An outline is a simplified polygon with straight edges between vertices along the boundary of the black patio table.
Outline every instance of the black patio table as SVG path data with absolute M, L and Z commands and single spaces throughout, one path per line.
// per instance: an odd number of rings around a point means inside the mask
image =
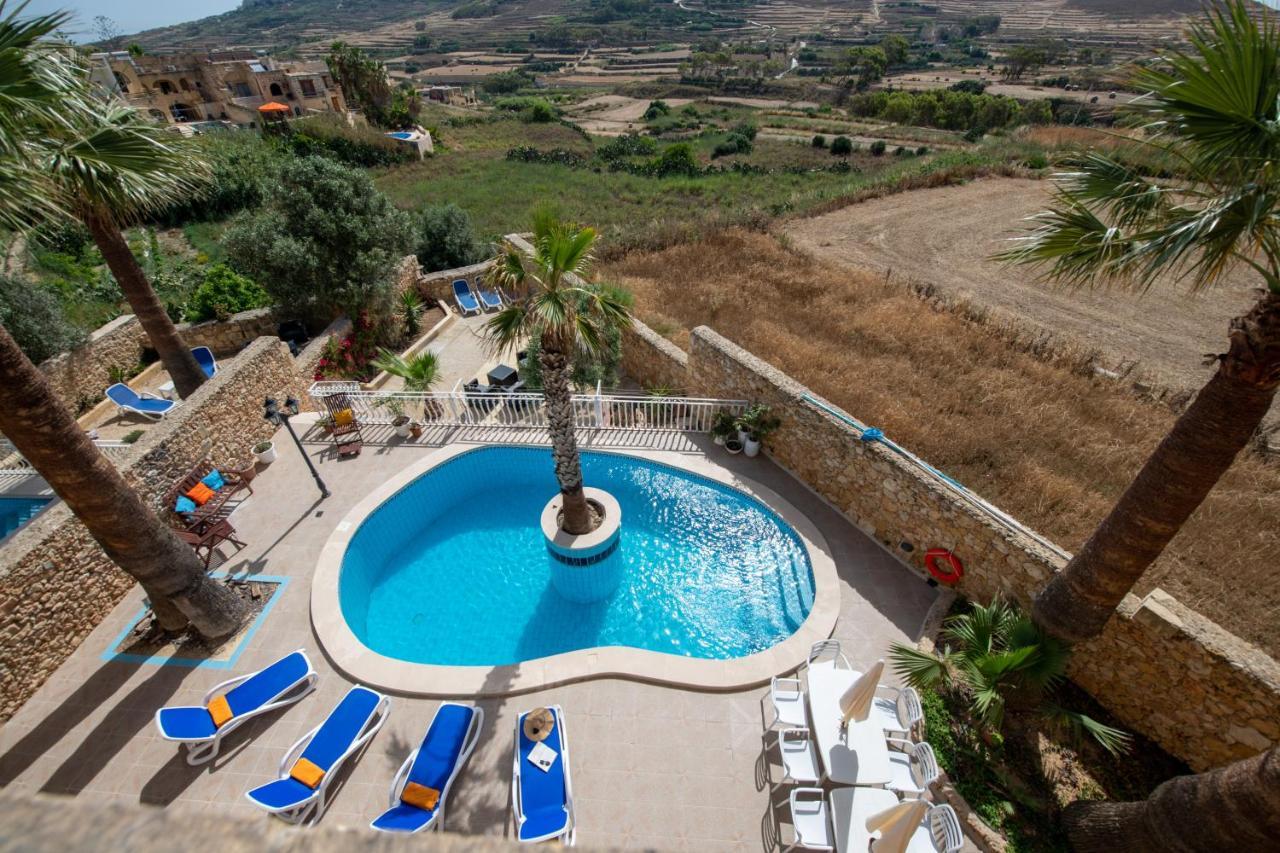
M 515 384 L 518 380 L 518 374 L 515 368 L 503 364 L 497 366 L 488 372 L 487 377 L 490 386 L 508 387 Z

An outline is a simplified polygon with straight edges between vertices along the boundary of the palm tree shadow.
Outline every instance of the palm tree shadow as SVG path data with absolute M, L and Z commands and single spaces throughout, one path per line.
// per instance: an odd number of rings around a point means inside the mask
M 78 746 L 41 787 L 41 791 L 77 794 L 140 732 L 151 723 L 155 710 L 174 694 L 192 670 L 181 667 L 157 667 L 153 673 L 118 700 L 101 721 L 85 735 Z M 34 728 L 10 748 L 0 761 L 0 786 L 5 786 L 33 765 L 38 758 L 65 738 L 97 709 L 108 703 L 116 688 L 137 670 L 137 666 L 115 662 L 106 662 Z

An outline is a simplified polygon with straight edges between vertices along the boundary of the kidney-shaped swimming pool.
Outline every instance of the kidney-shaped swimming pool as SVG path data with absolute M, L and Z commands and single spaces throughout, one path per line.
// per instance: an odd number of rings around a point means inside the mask
M 467 450 L 425 471 L 373 510 L 351 536 L 342 559 L 338 594 L 343 619 L 362 644 L 383 656 L 416 663 L 455 666 L 499 666 L 591 647 L 622 646 L 693 658 L 732 659 L 762 651 L 792 635 L 806 619 L 814 603 L 814 576 L 808 553 L 794 529 L 757 499 L 726 485 L 661 463 L 613 453 L 583 453 L 585 483 L 612 493 L 622 507 L 620 546 L 607 559 L 620 561 L 621 583 L 608 599 L 586 605 L 560 597 L 551 582 L 551 560 L 539 522 L 543 506 L 557 490 L 550 453 L 544 449 L 501 446 Z

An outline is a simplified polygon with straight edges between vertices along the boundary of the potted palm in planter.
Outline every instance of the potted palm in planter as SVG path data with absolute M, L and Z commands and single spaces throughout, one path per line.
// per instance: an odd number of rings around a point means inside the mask
M 379 406 L 387 410 L 392 416 L 391 424 L 397 435 L 402 438 L 408 438 L 411 433 L 411 419 L 405 414 L 403 402 L 397 397 L 390 397 L 379 402 Z
M 429 350 L 406 358 L 383 347 L 374 363 L 375 368 L 404 380 L 404 391 L 415 393 L 426 393 L 438 379 L 441 371 L 438 356 Z M 404 416 L 403 433 L 397 425 L 397 433 L 402 437 L 420 438 L 423 430 L 422 422 L 412 420 L 405 415 L 403 405 L 399 400 L 394 400 L 399 407 L 398 415 Z M 422 411 L 424 419 L 435 416 L 438 405 L 434 400 L 424 400 Z M 399 422 L 398 416 L 393 425 Z
M 770 414 L 771 410 L 767 405 L 757 404 L 752 407 L 738 419 L 739 436 L 742 442 L 744 454 L 750 457 L 755 457 L 759 453 L 763 439 L 769 434 L 777 430 L 780 425 L 780 420 Z

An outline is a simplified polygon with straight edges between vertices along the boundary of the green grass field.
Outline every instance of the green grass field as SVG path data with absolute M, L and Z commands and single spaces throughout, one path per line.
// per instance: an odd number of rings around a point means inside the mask
M 479 233 L 489 237 L 527 228 L 531 209 L 544 203 L 556 206 L 564 217 L 599 228 L 607 243 L 629 242 L 659 231 L 684 230 L 702 223 L 739 221 L 753 217 L 772 217 L 802 211 L 874 186 L 969 159 L 982 160 L 985 155 L 965 153 L 903 158 L 857 154 L 851 159 L 857 171 L 842 174 L 826 171 L 759 175 L 730 173 L 688 177 L 649 178 L 622 172 L 508 161 L 504 157 L 510 147 L 528 145 L 544 150 L 562 148 L 589 156 L 594 142 L 574 128 L 559 124 L 529 124 L 506 119 L 461 127 L 440 126 L 443 145 L 425 162 L 383 171 L 376 175 L 377 186 L 405 210 L 452 202 L 469 211 Z M 753 154 L 719 161 L 726 166 L 736 159 L 771 168 L 798 166 L 817 169 L 837 159 L 799 143 L 760 140 Z M 714 140 L 694 140 L 700 161 L 708 164 Z

